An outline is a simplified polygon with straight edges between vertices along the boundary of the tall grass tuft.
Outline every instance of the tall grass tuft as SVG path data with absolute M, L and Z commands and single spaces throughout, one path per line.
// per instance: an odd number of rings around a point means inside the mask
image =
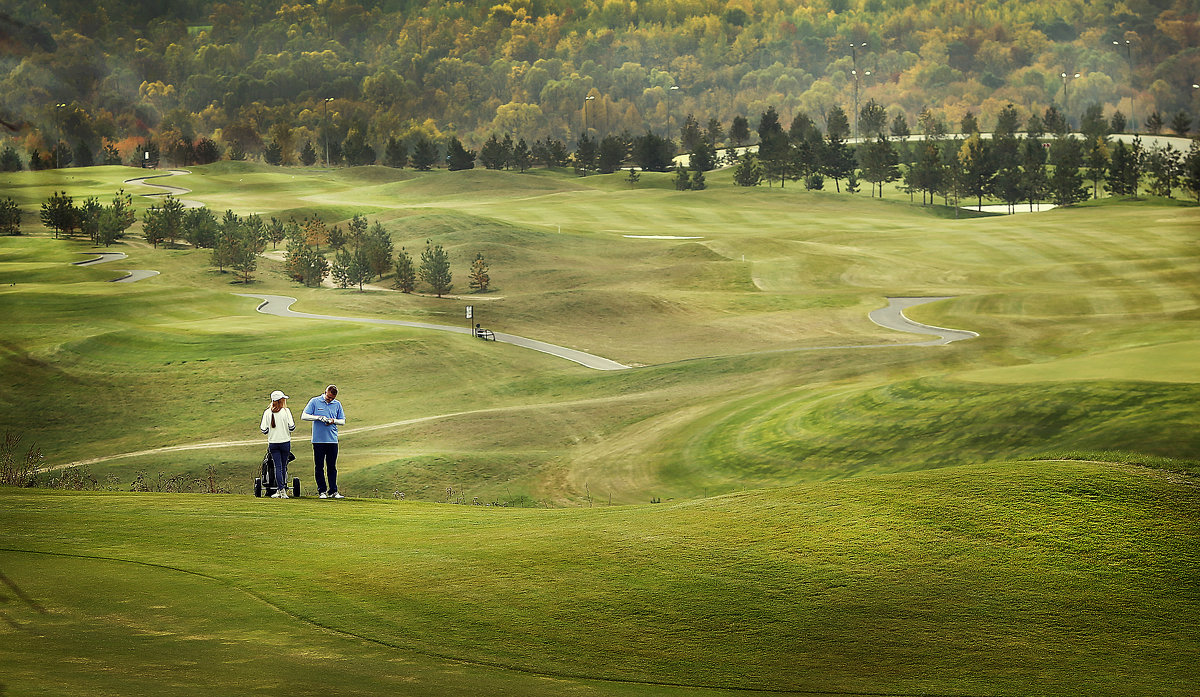
M 6 431 L 0 442 L 0 485 L 9 486 L 26 487 L 33 486 L 41 469 L 44 458 L 40 449 L 35 445 L 30 445 L 23 457 L 19 456 L 21 434 Z

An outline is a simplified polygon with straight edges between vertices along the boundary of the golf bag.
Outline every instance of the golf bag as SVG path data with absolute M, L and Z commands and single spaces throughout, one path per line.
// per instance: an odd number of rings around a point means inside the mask
M 269 448 L 262 461 L 261 468 L 261 475 L 254 482 L 254 493 L 255 497 L 272 496 L 282 486 L 275 479 L 275 468 Z M 300 481 L 297 476 L 291 479 L 291 490 L 288 494 L 293 497 L 300 497 Z M 287 482 L 287 464 L 295 459 L 294 453 L 289 452 L 288 461 L 284 467 L 284 482 Z

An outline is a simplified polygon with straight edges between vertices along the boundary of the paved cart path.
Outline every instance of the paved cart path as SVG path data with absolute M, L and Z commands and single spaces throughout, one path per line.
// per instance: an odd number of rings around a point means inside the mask
M 81 266 L 87 266 L 119 260 L 127 258 L 126 254 L 119 252 L 84 252 L 80 254 L 99 254 L 96 258 L 91 259 L 78 262 L 74 262 L 74 265 Z M 124 271 L 126 275 L 119 278 L 113 279 L 109 282 L 133 282 L 154 276 L 159 275 L 159 271 L 149 270 L 134 270 L 118 269 Z
M 257 309 L 261 313 L 284 317 L 391 325 L 452 332 L 471 335 L 472 331 L 469 327 L 425 323 L 409 321 L 322 315 L 292 311 L 289 307 L 296 302 L 295 298 L 273 295 L 243 294 L 238 295 L 262 300 Z M 614 361 L 584 352 L 520 336 L 495 332 L 496 342 L 511 344 L 538 351 L 566 359 L 597 370 L 624 370 L 630 367 Z

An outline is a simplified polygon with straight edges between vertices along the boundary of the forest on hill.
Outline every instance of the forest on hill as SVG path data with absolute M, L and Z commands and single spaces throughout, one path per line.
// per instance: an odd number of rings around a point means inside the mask
M 469 147 L 481 147 L 492 134 L 574 144 L 580 134 L 652 133 L 676 138 L 689 116 L 702 124 L 757 116 L 774 106 L 784 124 L 804 112 L 818 125 L 836 107 L 853 116 L 871 100 L 913 124 L 924 111 L 956 126 L 969 111 L 987 131 L 1009 103 L 1023 120 L 1054 105 L 1075 125 L 1089 107 L 1125 119 L 1129 131 L 1146 130 L 1150 115 L 1200 114 L 1200 8 L 1194 0 L 1049 0 L 1045 2 L 930 0 L 512 0 L 320 0 L 313 2 L 278 0 L 11 0 L 0 15 L 0 142 L 23 154 L 48 151 L 63 140 L 86 158 L 134 160 L 148 143 L 165 151 L 182 142 L 257 157 L 275 142 L 284 163 L 297 162 L 306 143 L 338 151 L 353 142 L 382 154 L 390 140 L 411 144 L 420 138 L 443 145 L 454 135 Z

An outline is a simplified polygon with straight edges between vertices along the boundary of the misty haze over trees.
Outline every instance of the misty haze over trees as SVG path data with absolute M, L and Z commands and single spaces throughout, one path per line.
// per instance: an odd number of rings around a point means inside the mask
M 561 141 L 573 147 L 584 131 L 599 142 L 607 135 L 624 132 L 678 138 L 688 116 L 729 125 L 739 114 L 753 118 L 774 106 L 785 126 L 798 113 L 810 115 L 820 129 L 833 109 L 843 109 L 857 130 L 860 107 L 873 100 L 885 121 L 914 124 L 925 110 L 955 128 L 969 112 L 988 130 L 1010 102 L 1022 123 L 1053 105 L 1077 128 L 1087 107 L 1127 121 L 1126 130 L 1163 131 L 1193 120 L 1200 98 L 1192 77 L 1200 74 L 1200 30 L 1194 5 L 1186 0 L 1121 3 L 1077 0 L 996 3 L 817 0 L 802 7 L 785 0 L 645 0 L 551 0 L 472 3 L 399 0 L 334 0 L 312 3 L 183 1 L 15 0 L 0 19 L 0 113 L 7 142 L 26 162 L 35 151 L 57 166 L 141 162 L 150 155 L 181 163 L 252 157 L 279 164 L 320 163 L 434 165 L 454 138 L 475 152 L 495 133 L 533 143 Z

